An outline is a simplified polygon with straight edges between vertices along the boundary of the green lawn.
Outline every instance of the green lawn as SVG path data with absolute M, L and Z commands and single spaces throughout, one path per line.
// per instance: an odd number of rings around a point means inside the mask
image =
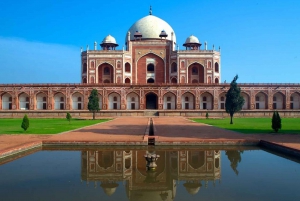
M 108 119 L 94 120 L 90 120 L 72 119 L 70 125 L 69 122 L 65 119 L 34 119 L 29 118 L 29 122 L 30 124 L 28 129 L 25 133 L 24 131 L 21 127 L 22 119 L 0 119 L 0 134 L 55 134 L 87 126 L 95 124 L 102 122 L 108 121 Z
M 226 118 L 224 119 L 192 119 L 193 121 L 207 124 L 222 128 L 239 132 L 247 134 L 254 133 L 274 133 L 274 132 L 271 127 L 271 118 L 234 118 L 233 120 L 233 124 L 230 124 L 230 118 Z M 300 134 L 300 118 L 281 118 L 282 128 L 278 133 L 285 134 Z

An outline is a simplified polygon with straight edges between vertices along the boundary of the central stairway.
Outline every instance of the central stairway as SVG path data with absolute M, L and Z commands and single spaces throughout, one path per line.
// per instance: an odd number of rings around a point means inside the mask
M 144 116 L 159 116 L 159 112 L 156 110 L 145 110 L 144 112 Z

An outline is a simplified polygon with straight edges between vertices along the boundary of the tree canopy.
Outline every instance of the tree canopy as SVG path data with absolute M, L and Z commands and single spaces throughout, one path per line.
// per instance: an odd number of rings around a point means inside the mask
M 94 88 L 91 92 L 91 93 L 88 99 L 89 99 L 88 106 L 88 110 L 93 113 L 93 119 L 95 119 L 95 113 L 99 111 L 100 110 L 99 106 L 99 102 L 98 91 L 95 89 Z
M 236 75 L 232 81 L 230 85 L 230 88 L 227 93 L 226 96 L 225 106 L 226 112 L 230 114 L 230 124 L 233 124 L 232 120 L 234 113 L 235 113 L 241 110 L 243 105 L 245 101 L 243 97 L 241 95 L 241 91 L 240 87 L 237 86 L 237 84 L 236 80 L 238 79 L 238 75 Z

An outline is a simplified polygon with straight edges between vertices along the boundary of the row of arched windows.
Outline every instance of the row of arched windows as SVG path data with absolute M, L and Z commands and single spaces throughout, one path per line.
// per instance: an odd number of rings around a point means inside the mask
M 48 100 L 46 94 L 40 93 L 36 95 L 35 100 L 30 100 L 30 96 L 25 93 L 21 93 L 18 97 L 18 104 L 16 109 L 23 110 L 29 109 L 31 101 L 35 101 L 35 109 L 40 110 L 44 110 L 48 108 L 48 104 L 54 104 L 51 108 L 57 110 L 66 109 L 66 97 L 64 94 L 60 93 L 55 94 L 52 99 Z M 260 92 L 255 95 L 254 109 L 269 109 L 268 95 L 262 92 Z M 279 92 L 272 95 L 272 109 L 286 109 L 286 96 Z M 213 109 L 213 107 L 214 98 L 212 94 L 205 92 L 200 97 L 200 109 Z M 71 109 L 76 110 L 85 109 L 83 108 L 84 102 L 83 95 L 79 93 L 75 93 L 70 97 Z M 181 100 L 182 102 L 182 109 L 195 109 L 195 96 L 188 92 L 182 96 Z M 169 91 L 168 93 L 163 96 L 164 109 L 175 109 L 177 96 Z M 120 104 L 121 96 L 117 93 L 114 92 L 108 95 L 108 100 L 110 105 L 108 109 L 116 108 L 120 109 Z M 127 95 L 127 108 L 132 108 L 139 109 L 139 103 L 140 97 L 135 93 L 131 93 Z M 8 110 L 12 109 L 13 101 L 12 97 L 9 93 L 5 93 L 1 95 L 2 103 L 2 110 Z M 290 103 L 289 108 L 292 109 L 300 109 L 300 93 L 294 93 L 289 96 Z M 225 109 L 225 99 L 226 101 L 225 92 L 218 97 L 218 108 L 214 108 L 215 109 Z M 250 109 L 250 98 L 247 94 L 242 92 L 245 102 L 243 109 Z M 99 102 L 102 108 L 102 97 L 103 96 L 99 95 Z
M 129 63 L 127 61 L 125 64 L 125 71 L 126 73 L 130 73 L 131 71 L 131 67 Z M 85 62 L 83 65 L 82 71 L 83 75 L 85 73 L 87 73 L 87 65 Z M 103 71 L 105 75 L 109 75 L 110 73 L 110 71 L 108 67 L 106 69 L 105 67 Z M 94 68 L 94 62 L 91 62 L 91 68 Z
M 219 72 L 219 66 L 218 62 L 215 62 L 214 69 L 215 72 Z M 185 68 L 185 61 L 181 61 L 180 66 L 181 68 Z M 207 68 L 209 68 L 209 70 L 212 66 L 212 65 L 211 61 L 208 61 Z M 173 64 L 176 65 L 176 69 L 177 68 L 177 64 L 175 63 L 172 63 L 171 69 L 172 69 Z M 171 71 L 172 73 L 172 70 Z
M 125 73 L 130 73 L 131 71 L 131 66 L 127 61 L 125 64 Z M 173 62 L 171 66 L 171 73 L 176 73 L 177 71 L 177 64 Z M 147 72 L 154 72 L 154 65 L 151 63 L 147 65 Z M 87 73 L 87 64 L 85 63 L 84 62 L 82 72 L 83 74 Z M 110 73 L 110 72 L 109 68 L 104 68 L 103 72 L 104 72 L 105 75 L 109 75 Z M 219 65 L 216 61 L 215 66 L 215 72 L 219 72 Z M 208 64 L 208 68 L 211 68 L 211 63 L 209 60 Z M 197 70 L 193 69 L 192 72 L 196 74 L 198 73 Z M 94 68 L 94 62 L 91 62 L 91 68 Z
M 62 93 L 58 93 L 54 95 L 53 99 L 48 101 L 50 101 L 54 103 L 53 107 L 58 110 L 61 109 L 65 109 L 66 103 L 66 97 Z M 37 94 L 35 100 L 31 100 L 35 102 L 35 109 L 39 110 L 43 110 L 47 109 L 47 105 L 50 103 L 47 103 L 47 98 L 46 94 L 42 93 L 38 93 L 40 94 Z M 31 108 L 29 108 L 30 100 L 29 96 L 25 93 L 23 93 L 18 96 L 18 104 L 17 109 L 23 110 L 27 110 Z M 71 99 L 72 109 L 76 110 L 79 109 L 83 109 L 83 95 L 79 93 L 76 93 L 71 96 Z M 4 110 L 8 110 L 13 109 L 12 106 L 13 104 L 12 99 L 13 101 L 12 96 L 8 93 L 6 93 L 2 95 L 2 109 Z

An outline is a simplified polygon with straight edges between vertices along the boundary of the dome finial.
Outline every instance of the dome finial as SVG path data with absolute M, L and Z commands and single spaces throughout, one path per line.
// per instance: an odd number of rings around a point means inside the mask
M 152 15 L 152 6 L 150 4 L 150 8 L 149 15 Z

